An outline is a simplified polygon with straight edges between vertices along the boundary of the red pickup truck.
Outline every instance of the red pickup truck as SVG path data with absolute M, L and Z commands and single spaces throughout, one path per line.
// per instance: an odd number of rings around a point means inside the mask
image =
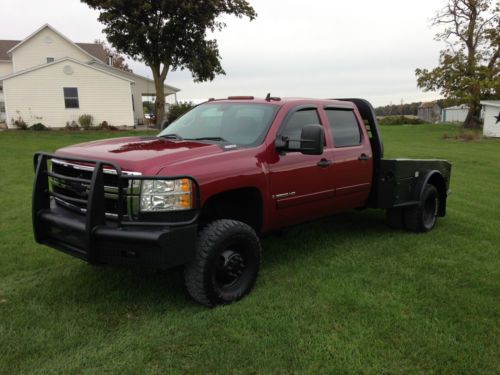
M 437 216 L 445 216 L 451 169 L 450 163 L 442 160 L 383 159 L 383 144 L 372 106 L 363 99 L 322 100 L 312 99 L 282 99 L 268 96 L 264 99 L 249 97 L 232 97 L 222 100 L 211 100 L 196 107 L 153 137 L 140 136 L 96 141 L 63 148 L 52 154 L 40 152 L 35 155 L 35 179 L 33 197 L 33 227 L 36 241 L 94 264 L 140 265 L 164 269 L 183 265 L 186 288 L 195 301 L 208 306 L 230 303 L 245 296 L 254 286 L 259 269 L 261 248 L 259 237 L 264 234 L 346 210 L 369 207 L 385 209 L 391 226 L 418 232 L 430 231 L 434 226 Z

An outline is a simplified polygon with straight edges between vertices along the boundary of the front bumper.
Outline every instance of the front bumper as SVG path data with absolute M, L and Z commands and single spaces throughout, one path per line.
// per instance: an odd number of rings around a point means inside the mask
M 32 215 L 34 235 L 37 242 L 64 252 L 93 264 L 138 265 L 163 269 L 170 268 L 187 263 L 193 258 L 196 246 L 197 230 L 197 215 L 195 214 L 192 220 L 183 223 L 135 222 L 123 220 L 119 214 L 117 220 L 108 220 L 104 211 L 104 191 L 102 182 L 103 166 L 115 168 L 119 177 L 121 173 L 120 168 L 110 163 L 77 159 L 70 159 L 77 162 L 92 162 L 95 166 L 90 186 L 86 213 L 82 215 L 57 205 L 49 187 L 48 179 L 51 174 L 47 166 L 47 161 L 55 155 L 48 154 L 36 154 L 35 159 L 36 172 L 33 195 L 33 210 Z M 199 190 L 195 193 L 199 196 Z

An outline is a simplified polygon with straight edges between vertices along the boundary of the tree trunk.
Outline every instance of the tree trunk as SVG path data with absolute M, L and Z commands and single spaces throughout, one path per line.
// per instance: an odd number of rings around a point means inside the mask
M 151 66 L 155 85 L 156 98 L 155 101 L 155 111 L 156 123 L 157 127 L 160 127 L 165 118 L 165 93 L 164 84 L 169 69 L 169 65 L 164 64 L 162 69 L 160 64 Z
M 160 127 L 165 118 L 165 102 L 164 83 L 162 82 L 155 82 L 156 98 L 155 102 L 155 106 L 156 124 Z
M 475 102 L 470 102 L 469 105 L 469 110 L 463 125 L 464 129 L 480 130 L 481 128 L 480 111 L 480 104 Z

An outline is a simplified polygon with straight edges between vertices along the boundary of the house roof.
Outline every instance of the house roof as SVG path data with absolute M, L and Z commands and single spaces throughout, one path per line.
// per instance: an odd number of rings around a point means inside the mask
M 462 105 L 447 107 L 448 108 L 444 108 L 444 110 L 467 110 L 470 108 L 465 104 L 460 104 Z
M 11 61 L 10 53 L 23 44 L 44 29 L 48 28 L 55 33 L 71 44 L 75 45 L 79 49 L 90 57 L 95 58 L 105 63 L 108 61 L 108 57 L 102 46 L 100 44 L 90 43 L 75 43 L 69 39 L 61 33 L 48 24 L 45 24 L 40 28 L 23 40 L 22 41 L 16 40 L 0 40 L 0 60 L 4 60 Z
M 433 107 L 437 105 L 437 103 L 435 102 L 424 102 L 418 107 L 421 108 L 435 108 Z
M 12 48 L 19 43 L 21 42 L 17 40 L 0 40 L 0 61 L 10 61 L 11 59 L 7 52 Z
M 91 55 L 104 63 L 108 63 L 108 57 L 102 45 L 94 43 L 74 43 L 79 47 L 85 51 L 86 53 Z M 0 61 L 11 61 L 11 57 L 9 56 L 7 52 L 18 44 L 23 41 L 17 40 L 0 40 Z
M 500 107 L 500 100 L 489 100 L 487 101 L 481 101 L 480 104 L 484 106 L 487 106 Z
M 148 78 L 134 73 L 132 72 L 127 72 L 114 67 L 112 66 L 106 65 L 102 67 L 102 68 L 106 70 L 116 72 L 117 75 L 121 75 L 130 77 L 131 79 L 138 78 L 148 81 L 154 84 L 154 80 Z M 182 91 L 178 88 L 165 84 L 164 86 L 169 89 L 175 92 L 177 92 Z M 103 65 L 98 62 L 94 62 L 90 64 L 100 66 Z
M 123 80 L 127 81 L 134 84 L 134 81 L 125 77 L 118 75 L 103 69 L 100 69 L 94 65 L 87 64 L 72 58 L 66 57 L 65 58 L 59 59 L 53 62 L 43 64 L 27 69 L 17 72 L 11 74 L 3 77 L 2 78 L 3 81 L 22 75 L 41 69 L 43 69 L 60 63 L 66 61 L 70 61 L 74 63 L 100 72 L 117 78 Z

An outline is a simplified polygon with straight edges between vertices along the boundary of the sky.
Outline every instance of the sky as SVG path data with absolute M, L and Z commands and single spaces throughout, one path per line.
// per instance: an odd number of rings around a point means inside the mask
M 431 27 L 430 19 L 446 0 L 354 0 L 346 1 L 324 0 L 249 0 L 259 16 L 253 22 L 226 16 L 227 29 L 213 35 L 218 41 L 225 76 L 219 76 L 211 82 L 194 83 L 189 71 L 169 72 L 166 83 L 181 89 L 177 99 L 199 101 L 212 97 L 221 98 L 233 95 L 252 95 L 263 98 L 269 91 L 273 96 L 326 98 L 359 97 L 370 100 L 375 106 L 432 100 L 440 97 L 439 93 L 426 93 L 416 87 L 415 68 L 432 68 L 436 66 L 443 44 L 432 39 L 437 31 Z M 44 24 L 48 23 L 75 42 L 91 42 L 97 39 L 104 39 L 103 26 L 97 21 L 98 13 L 77 0 L 0 0 L 0 39 L 23 39 Z M 141 62 L 129 61 L 134 72 L 152 78 L 151 70 Z

